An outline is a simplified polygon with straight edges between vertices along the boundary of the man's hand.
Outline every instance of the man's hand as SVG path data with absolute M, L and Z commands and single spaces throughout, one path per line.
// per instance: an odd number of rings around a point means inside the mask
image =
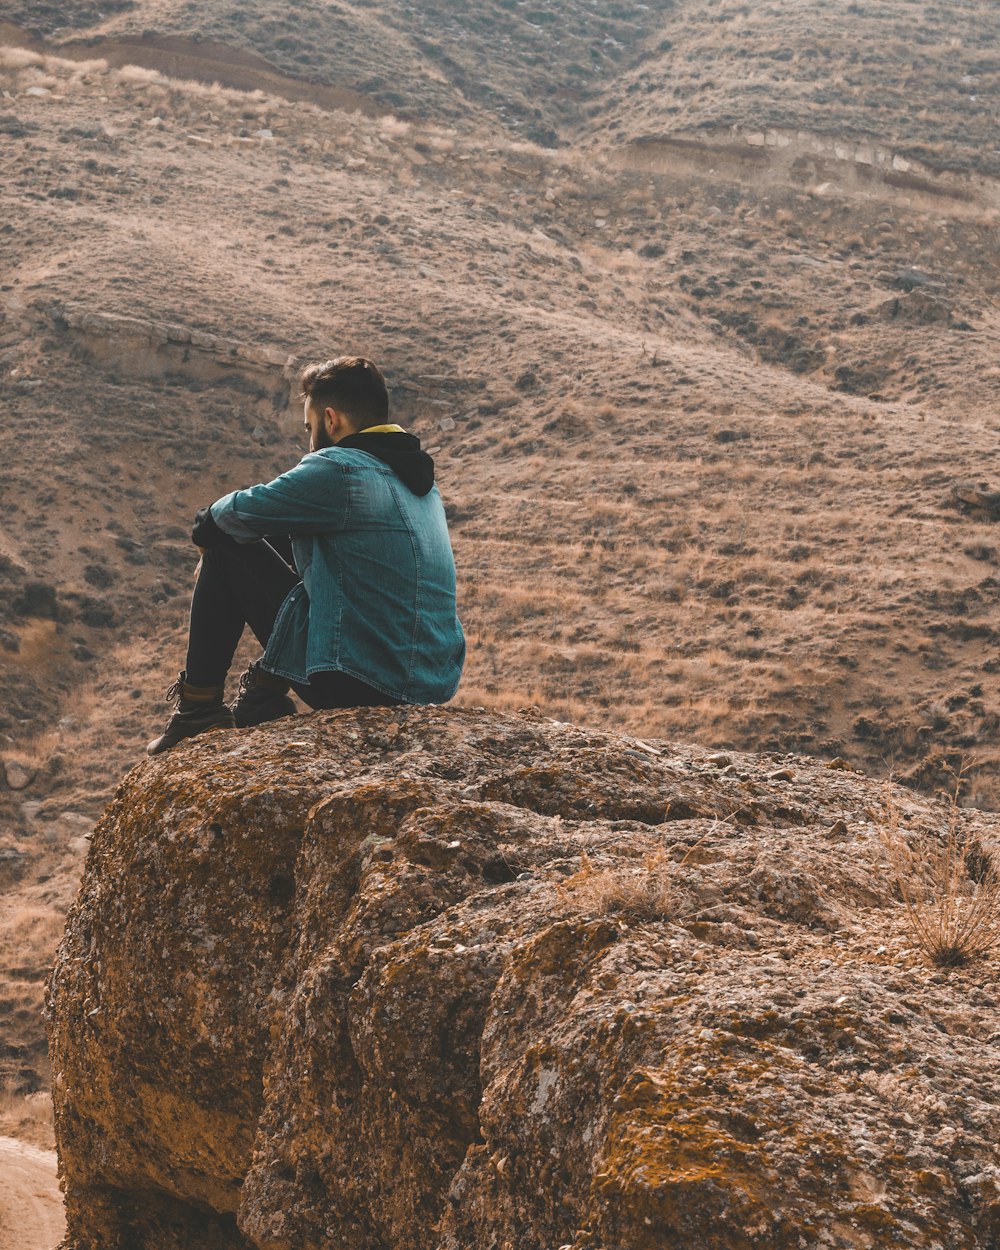
M 195 518 L 192 530 L 192 541 L 202 552 L 209 547 L 225 544 L 233 544 L 236 540 L 218 526 L 211 514 L 211 506 L 198 510 Z

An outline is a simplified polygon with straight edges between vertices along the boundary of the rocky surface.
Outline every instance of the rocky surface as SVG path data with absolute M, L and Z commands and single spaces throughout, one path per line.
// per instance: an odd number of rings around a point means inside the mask
M 349 1247 L 355 1250 L 630 1250 L 834 1247 L 988 1247 L 1000 1236 L 995 975 L 989 962 L 945 972 L 926 964 L 912 942 L 882 847 L 886 792 L 852 771 L 800 758 L 721 755 L 574 728 L 530 713 L 503 716 L 474 709 L 375 709 L 308 716 L 252 731 L 219 732 L 132 771 L 99 824 L 50 985 L 51 1055 L 70 1250 L 146 1250 Z M 949 824 L 947 806 L 897 791 L 895 818 L 912 839 L 935 839 Z M 955 816 L 989 869 L 993 828 L 986 816 Z

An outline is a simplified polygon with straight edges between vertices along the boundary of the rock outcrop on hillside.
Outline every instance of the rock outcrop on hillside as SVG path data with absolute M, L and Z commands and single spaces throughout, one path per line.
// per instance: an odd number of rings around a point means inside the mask
M 813 1247 L 991 1247 L 1000 1235 L 1000 1126 L 995 978 L 989 964 L 942 972 L 923 962 L 904 925 L 878 835 L 884 792 L 854 772 L 795 757 L 722 756 L 583 730 L 528 714 L 503 716 L 473 710 L 396 708 L 320 714 L 200 739 L 132 771 L 100 823 L 52 978 L 50 999 L 53 1081 L 70 1250 L 388 1250 L 738 1250 Z M 919 841 L 948 827 L 948 808 L 897 791 L 898 822 Z M 989 856 L 986 818 L 962 815 L 964 835 L 978 839 L 980 869 Z

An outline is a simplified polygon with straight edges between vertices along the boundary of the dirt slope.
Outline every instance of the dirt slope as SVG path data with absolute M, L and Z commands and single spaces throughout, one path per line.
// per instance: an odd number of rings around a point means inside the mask
M 681 0 L 663 13 L 658 38 L 637 64 L 625 67 L 590 113 L 592 126 L 614 143 L 641 136 L 715 133 L 744 135 L 775 130 L 794 137 L 799 131 L 826 136 L 841 147 L 867 140 L 933 166 L 992 174 L 1000 172 L 993 120 L 1000 92 L 1000 68 L 995 55 L 1000 28 L 997 6 L 977 0 L 958 0 L 950 4 L 856 3 L 852 0 L 794 0 L 750 5 L 734 0 L 709 5 L 698 0 Z
M 993 121 L 1000 85 L 994 52 L 1000 31 L 996 6 L 985 0 L 956 0 L 946 5 L 906 3 L 857 4 L 850 0 L 792 0 L 749 6 L 741 0 L 657 0 L 596 5 L 580 0 L 538 0 L 534 3 L 492 0 L 471 7 L 456 0 L 327 4 L 314 0 L 278 11 L 266 0 L 210 0 L 196 8 L 179 0 L 47 3 L 0 0 L 0 17 L 78 56 L 133 57 L 135 62 L 203 80 L 209 61 L 217 61 L 218 82 L 243 87 L 248 63 L 255 60 L 265 91 L 282 75 L 292 93 L 338 91 L 364 105 L 467 128 L 488 123 L 549 146 L 596 137 L 615 145 L 642 137 L 757 134 L 772 129 L 823 135 L 837 144 L 868 142 L 936 167 L 998 173 Z
M 56 1180 L 56 1156 L 54 1151 L 44 1151 L 14 1139 L 0 1137 L 0 1249 L 5 1250 L 53 1250 L 62 1239 L 65 1229 L 62 1199 Z

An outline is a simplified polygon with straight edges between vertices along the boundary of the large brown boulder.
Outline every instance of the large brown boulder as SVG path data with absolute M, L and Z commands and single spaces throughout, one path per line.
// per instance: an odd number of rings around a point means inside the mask
M 987 961 L 942 971 L 925 961 L 909 933 L 877 831 L 885 816 L 881 788 L 849 771 L 798 758 L 725 756 L 587 731 L 529 715 L 503 716 L 472 710 L 396 708 L 320 714 L 196 740 L 132 771 L 100 823 L 50 983 L 51 1045 L 59 1147 L 71 1250 L 797 1250 L 806 1247 L 991 1247 L 1000 1236 L 1000 1108 L 995 970 Z M 948 829 L 948 808 L 896 791 L 894 819 L 917 838 Z M 957 814 L 965 838 L 975 837 L 980 875 L 989 871 L 985 818 Z

